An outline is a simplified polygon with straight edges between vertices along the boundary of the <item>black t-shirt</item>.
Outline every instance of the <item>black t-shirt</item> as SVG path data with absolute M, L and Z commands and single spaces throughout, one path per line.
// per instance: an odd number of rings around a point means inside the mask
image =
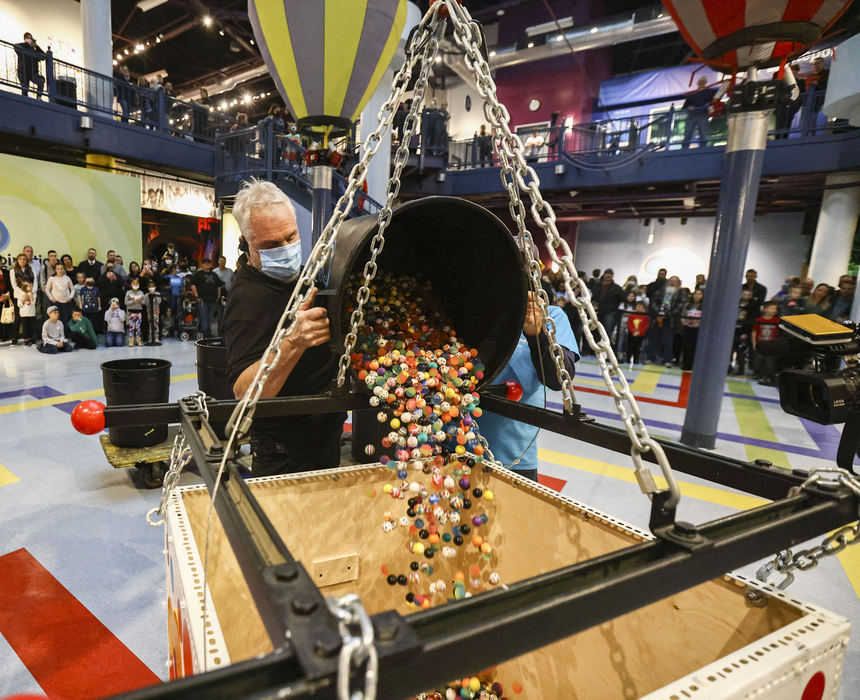
M 220 295 L 219 288 L 223 283 L 217 275 L 212 271 L 207 271 L 199 268 L 188 280 L 188 284 L 195 286 L 198 295 L 202 300 L 210 302 L 218 299 Z
M 227 351 L 227 376 L 232 387 L 245 369 L 261 359 L 293 290 L 295 282 L 282 282 L 246 264 L 239 264 L 222 320 L 222 331 Z M 339 453 L 338 443 L 346 416 L 345 412 L 331 414 L 301 415 L 272 418 L 255 418 L 251 435 L 267 435 L 286 446 L 290 453 L 313 468 L 325 468 L 337 465 L 319 463 L 319 454 L 332 454 L 333 448 Z M 278 396 L 317 395 L 329 388 L 331 380 L 336 376 L 337 357 L 327 344 L 306 349 L 279 392 Z

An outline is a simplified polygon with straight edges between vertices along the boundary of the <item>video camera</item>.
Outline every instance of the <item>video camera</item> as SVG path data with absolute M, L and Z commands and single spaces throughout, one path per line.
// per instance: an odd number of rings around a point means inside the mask
M 786 369 L 779 373 L 780 405 L 785 412 L 821 424 L 845 423 L 837 454 L 837 466 L 853 471 L 854 454 L 860 455 L 860 368 L 857 361 L 860 354 L 860 336 L 856 325 L 852 323 L 839 324 L 814 314 L 783 317 L 780 321 L 780 328 L 786 335 L 775 340 L 759 342 L 755 349 L 763 355 L 782 357 L 813 356 L 814 369 Z M 836 369 L 843 358 L 846 365 L 842 370 Z

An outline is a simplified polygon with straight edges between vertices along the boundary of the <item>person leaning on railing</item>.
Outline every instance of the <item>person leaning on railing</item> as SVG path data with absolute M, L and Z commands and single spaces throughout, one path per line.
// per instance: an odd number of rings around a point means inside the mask
M 43 94 L 45 79 L 39 72 L 39 62 L 45 59 L 45 52 L 39 47 L 31 33 L 26 32 L 23 37 L 24 41 L 14 45 L 15 51 L 18 57 L 17 75 L 21 86 L 22 95 L 27 96 L 31 82 L 36 84 L 36 98 L 40 99 Z

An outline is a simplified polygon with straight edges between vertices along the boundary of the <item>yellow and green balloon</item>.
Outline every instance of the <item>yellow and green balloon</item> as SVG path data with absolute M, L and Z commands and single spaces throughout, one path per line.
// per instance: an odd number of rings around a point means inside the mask
M 287 106 L 302 128 L 322 133 L 343 132 L 356 120 L 375 90 L 392 59 L 403 31 L 407 14 L 407 0 L 249 0 L 248 11 L 255 37 L 270 73 Z

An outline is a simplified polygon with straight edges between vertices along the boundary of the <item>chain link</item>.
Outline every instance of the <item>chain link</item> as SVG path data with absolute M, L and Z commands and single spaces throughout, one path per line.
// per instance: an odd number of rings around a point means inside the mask
M 533 168 L 526 163 L 522 141 L 510 130 L 508 110 L 498 101 L 496 86 L 491 76 L 489 67 L 480 50 L 480 34 L 467 9 L 455 2 L 447 0 L 446 4 L 454 29 L 454 41 L 464 50 L 466 67 L 476 75 L 476 88 L 484 100 L 484 115 L 493 128 L 494 146 L 502 164 L 502 183 L 511 198 L 509 206 L 533 280 L 536 273 L 539 283 L 539 266 L 531 253 L 531 238 L 525 223 L 525 208 L 518 192 L 527 193 L 531 202 L 530 211 L 533 219 L 546 235 L 550 257 L 562 273 L 567 300 L 577 309 L 583 324 L 583 333 L 597 360 L 604 380 L 631 442 L 631 453 L 640 487 L 646 493 L 653 494 L 657 489 L 653 474 L 641 458 L 645 453 L 652 452 L 668 484 L 670 495 L 665 507 L 675 507 L 680 497 L 680 491 L 666 455 L 659 443 L 651 438 L 641 416 L 639 408 L 616 358 L 605 330 L 598 320 L 587 285 L 577 275 L 571 250 L 559 234 L 553 209 L 541 196 L 539 179 Z M 572 380 L 563 368 L 563 356 L 555 338 L 554 325 L 546 323 L 566 407 L 573 402 Z M 541 310 L 545 312 L 548 301 L 544 293 L 538 293 Z
M 376 697 L 378 677 L 378 657 L 374 642 L 374 635 L 372 623 L 358 596 L 353 593 L 339 598 L 326 598 L 329 609 L 339 622 L 339 630 L 343 643 L 339 657 L 337 683 L 338 700 L 371 700 Z M 350 692 L 350 677 L 353 668 L 357 668 L 366 662 L 363 689 Z
M 774 586 L 782 591 L 792 584 L 795 578 L 793 571 L 798 570 L 805 571 L 815 568 L 821 559 L 838 554 L 848 546 L 860 542 L 860 521 L 851 525 L 844 526 L 827 537 L 818 545 L 795 553 L 790 549 L 782 550 L 775 555 L 774 559 L 763 564 L 756 573 L 756 578 L 765 583 L 774 574 L 784 575 L 783 580 Z M 801 484 L 790 489 L 788 493 L 789 497 L 797 496 L 812 485 L 819 485 L 827 490 L 845 486 L 860 498 L 860 480 L 849 471 L 839 468 L 815 468 L 809 472 L 808 478 Z M 858 516 L 860 516 L 860 506 L 858 506 Z
M 421 69 L 414 88 L 412 104 L 403 126 L 403 134 L 394 158 L 394 167 L 388 183 L 386 201 L 379 213 L 377 230 L 370 243 L 371 255 L 363 270 L 363 280 L 357 294 L 356 305 L 351 315 L 349 329 L 344 340 L 344 350 L 339 360 L 337 383 L 339 387 L 343 385 L 348 371 L 351 365 L 351 354 L 357 340 L 358 329 L 364 324 L 364 307 L 370 295 L 370 284 L 375 277 L 378 269 L 376 261 L 384 246 L 384 235 L 392 217 L 392 210 L 399 192 L 401 183 L 400 177 L 409 157 L 409 144 L 416 127 L 419 110 L 423 102 L 431 67 L 434 63 L 445 23 L 434 14 L 430 23 L 430 35 L 425 44 L 421 59 Z
M 175 437 L 169 461 L 169 466 L 164 478 L 159 506 L 148 511 L 146 515 L 146 523 L 154 527 L 164 525 L 164 512 L 171 493 L 177 485 L 183 470 L 193 456 L 186 443 L 184 434 L 181 427 Z M 199 391 L 187 398 L 194 400 L 200 413 L 208 420 L 208 409 L 205 392 Z M 160 520 L 153 520 L 156 515 L 160 516 Z

